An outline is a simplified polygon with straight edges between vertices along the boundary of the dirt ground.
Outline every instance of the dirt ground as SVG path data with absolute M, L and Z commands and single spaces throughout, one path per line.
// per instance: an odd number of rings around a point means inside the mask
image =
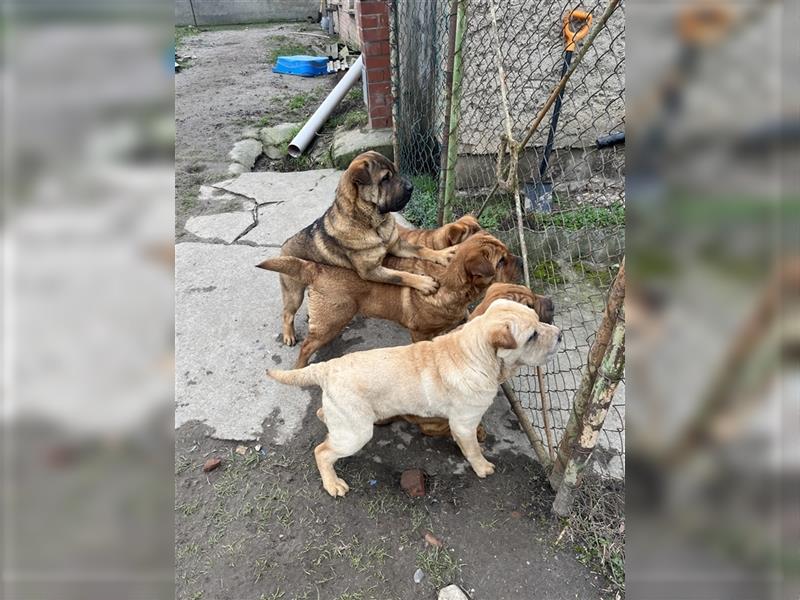
M 581 565 L 566 543 L 556 544 L 562 525 L 548 512 L 553 498 L 542 469 L 527 457 L 503 451 L 492 457 L 499 469 L 493 476 L 481 481 L 470 471 L 453 441 L 420 437 L 407 424 L 378 428 L 372 441 L 355 456 L 340 461 L 336 468 L 352 489 L 346 497 L 334 500 L 322 490 L 311 450 L 324 436 L 324 427 L 310 409 L 304 421 L 301 436 L 278 448 L 262 439 L 260 453 L 251 442 L 243 456 L 234 452 L 239 444 L 211 439 L 203 425 L 186 425 L 176 432 L 176 578 L 179 599 L 292 599 L 383 600 L 436 597 L 437 589 L 456 582 L 475 599 L 497 600 L 614 598 L 604 591 L 608 583 Z M 403 468 L 420 467 L 427 472 L 428 495 L 412 500 L 398 486 Z M 201 468 L 207 457 L 222 457 L 222 467 L 205 475 Z M 425 533 L 431 533 L 444 544 L 440 549 L 424 542 Z M 414 572 L 420 567 L 426 575 L 421 583 L 414 583 Z M 485 447 L 491 457 L 494 440 L 490 437 Z
M 201 31 L 183 28 L 177 31 L 177 53 L 187 58 L 187 64 L 175 77 L 175 108 L 176 130 L 175 153 L 176 241 L 196 240 L 182 228 L 188 217 L 226 210 L 217 202 L 204 205 L 197 199 L 198 186 L 227 178 L 228 154 L 234 143 L 240 140 L 242 131 L 247 126 L 270 126 L 285 122 L 301 122 L 308 118 L 320 101 L 336 83 L 333 77 L 306 78 L 272 73 L 273 55 L 282 49 L 296 53 L 303 50 L 319 56 L 327 42 L 317 25 L 299 24 L 275 24 L 262 26 L 254 25 L 227 29 L 215 28 Z

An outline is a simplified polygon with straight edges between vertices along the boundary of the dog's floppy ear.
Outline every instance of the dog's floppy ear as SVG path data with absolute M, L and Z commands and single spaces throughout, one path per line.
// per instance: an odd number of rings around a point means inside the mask
M 490 280 L 496 275 L 495 267 L 489 259 L 482 252 L 474 254 L 466 259 L 464 265 L 467 273 L 473 282 L 479 279 L 485 279 Z
M 355 185 L 367 185 L 371 184 L 371 176 L 369 168 L 369 162 L 362 159 L 349 166 L 347 170 L 351 181 Z
M 516 341 L 511 331 L 509 323 L 505 323 L 492 331 L 490 335 L 490 342 L 493 347 L 497 349 L 516 349 L 518 346 Z
M 446 237 L 448 246 L 452 246 L 462 242 L 467 231 L 466 227 L 460 223 L 456 222 L 449 225 L 447 231 Z

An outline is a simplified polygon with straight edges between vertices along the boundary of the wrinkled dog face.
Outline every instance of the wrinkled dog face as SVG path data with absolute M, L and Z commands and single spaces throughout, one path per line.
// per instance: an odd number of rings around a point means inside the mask
M 471 215 L 464 215 L 456 221 L 446 226 L 448 228 L 447 233 L 447 239 L 450 246 L 459 244 L 465 241 L 475 234 L 482 230 L 482 229 L 475 217 Z
M 497 356 L 510 366 L 536 366 L 544 364 L 555 355 L 562 338 L 560 328 L 541 322 L 535 311 L 511 300 L 500 299 L 493 302 L 485 314 L 489 322 L 497 321 L 496 325 L 492 324 L 492 335 L 491 342 L 497 349 Z
M 477 287 L 483 289 L 496 282 L 515 282 L 521 277 L 521 259 L 510 252 L 504 244 L 490 234 L 483 232 L 475 234 L 459 245 L 456 257 L 462 259 L 465 278 Z
M 369 151 L 358 156 L 352 161 L 344 175 L 354 187 L 356 196 L 362 200 L 374 204 L 381 214 L 402 210 L 410 199 L 413 189 L 413 185 L 397 173 L 394 164 L 378 152 Z

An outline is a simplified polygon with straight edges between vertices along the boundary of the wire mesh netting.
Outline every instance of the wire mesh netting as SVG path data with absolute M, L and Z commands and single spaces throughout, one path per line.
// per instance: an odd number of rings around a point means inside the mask
M 525 147 L 512 157 L 506 138 L 519 142 L 561 78 L 565 57 L 563 16 L 578 8 L 598 19 L 605 9 L 605 1 L 582 5 L 546 0 L 466 0 L 462 31 L 458 32 L 455 3 L 449 0 L 392 3 L 392 32 L 397 160 L 400 170 L 414 181 L 416 191 L 404 215 L 419 227 L 435 227 L 446 174 L 454 183 L 452 217 L 479 210 L 481 224 L 520 255 L 524 244 L 531 286 L 538 293 L 550 295 L 556 304 L 556 324 L 562 328 L 565 346 L 543 370 L 543 391 L 549 406 L 550 437 L 545 430 L 537 370 L 523 370 L 513 381 L 513 387 L 543 441 L 557 445 L 563 434 L 597 328 L 603 314 L 608 290 L 624 254 L 624 147 L 619 143 L 625 120 L 624 4 L 619 6 L 594 41 L 565 88 L 558 124 L 552 131 L 553 149 L 543 170 L 544 149 L 551 130 L 551 111 Z M 624 382 L 618 389 L 594 454 L 593 469 L 604 476 L 624 477 Z M 461 54 L 460 92 L 450 107 L 448 92 L 459 84 L 451 85 L 448 76 L 450 46 Z M 448 143 L 456 145 L 457 160 L 448 168 L 446 158 Z M 523 219 L 522 236 L 516 219 L 517 190 Z M 570 28 L 577 31 L 582 23 L 570 22 Z

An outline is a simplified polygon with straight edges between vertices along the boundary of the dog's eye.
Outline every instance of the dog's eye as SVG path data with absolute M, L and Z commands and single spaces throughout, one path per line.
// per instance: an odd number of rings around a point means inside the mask
M 388 172 L 383 176 L 382 181 L 383 182 L 384 182 L 388 181 L 391 177 L 391 173 L 389 172 Z
M 504 266 L 505 262 L 505 258 L 501 258 L 499 262 L 497 263 L 497 267 L 503 268 L 502 267 Z
M 534 331 L 534 332 L 530 337 L 528 341 L 528 343 L 534 342 L 538 337 L 538 331 Z

